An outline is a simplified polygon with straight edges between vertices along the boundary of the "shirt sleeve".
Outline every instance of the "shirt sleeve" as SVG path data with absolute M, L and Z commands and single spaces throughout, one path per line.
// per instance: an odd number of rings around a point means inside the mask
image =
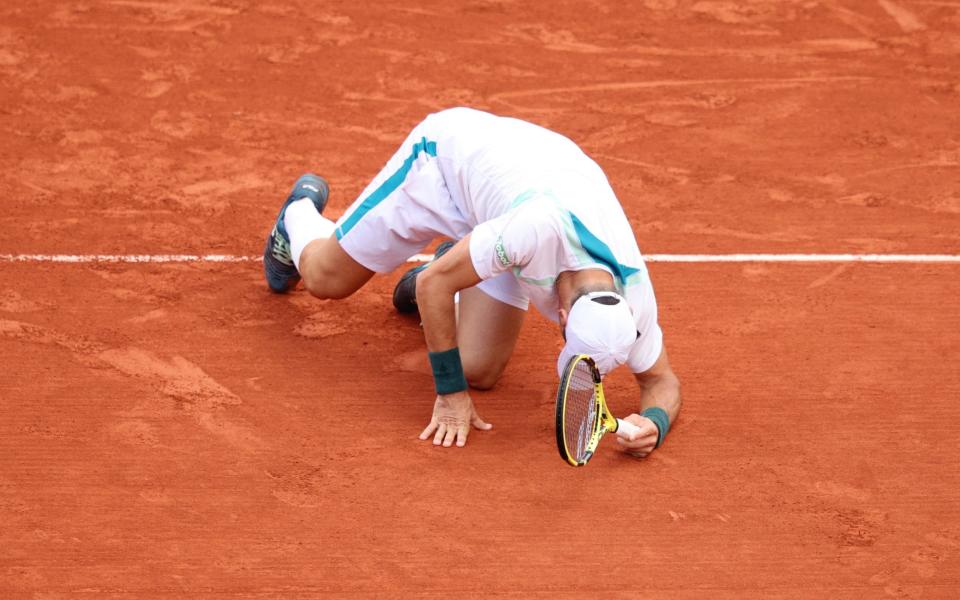
M 631 296 L 640 296 L 637 302 L 631 302 L 635 315 L 639 336 L 631 349 L 626 363 L 632 373 L 642 373 L 650 369 L 658 359 L 663 349 L 663 334 L 658 322 L 658 311 L 652 285 L 648 279 L 643 285 L 643 290 L 632 291 Z
M 538 210 L 536 201 L 530 201 L 509 211 L 503 215 L 477 225 L 471 233 L 470 252 L 472 263 L 478 275 L 485 280 L 515 268 L 524 268 L 532 262 L 536 256 L 546 259 L 552 259 L 559 249 L 559 229 L 549 211 Z

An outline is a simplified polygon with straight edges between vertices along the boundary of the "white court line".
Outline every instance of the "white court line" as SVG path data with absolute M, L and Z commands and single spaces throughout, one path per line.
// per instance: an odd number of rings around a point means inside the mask
M 644 256 L 646 262 L 702 263 L 725 262 L 743 263 L 748 262 L 782 262 L 831 263 L 861 262 L 878 263 L 960 263 L 960 255 L 942 254 L 651 254 Z
M 0 254 L 0 262 L 57 263 L 173 263 L 216 262 L 227 263 L 260 261 L 261 257 L 226 255 L 203 255 L 169 254 L 151 255 L 141 254 L 119 255 L 95 254 L 89 255 L 51 254 Z
M 839 263 L 859 262 L 872 263 L 960 263 L 960 254 L 771 254 L 649 254 L 644 256 L 645 262 L 670 263 L 753 263 L 762 262 Z M 262 257 L 254 256 L 210 254 L 206 255 L 174 254 L 127 254 L 123 255 L 101 254 L 74 255 L 70 254 L 0 254 L 0 263 L 225 263 L 260 262 Z M 407 262 L 425 262 L 432 259 L 432 255 L 419 254 L 410 258 Z

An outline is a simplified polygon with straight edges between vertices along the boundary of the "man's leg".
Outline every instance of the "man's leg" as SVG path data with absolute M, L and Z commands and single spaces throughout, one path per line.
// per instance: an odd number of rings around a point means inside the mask
M 436 141 L 429 117 L 409 134 L 406 140 L 336 223 L 321 215 L 326 202 L 328 186 L 322 179 L 311 175 L 298 181 L 283 207 L 264 254 L 264 266 L 271 289 L 280 293 L 290 290 L 301 277 L 308 291 L 320 298 L 345 298 L 363 286 L 376 272 L 390 272 L 438 236 L 458 238 L 469 232 L 470 227 L 451 199 L 436 159 Z
M 372 277 L 373 272 L 360 265 L 342 250 L 333 235 L 335 224 L 322 215 L 329 191 L 328 185 L 322 178 L 312 174 L 306 174 L 298 179 L 281 210 L 274 228 L 268 239 L 264 255 L 264 268 L 268 284 L 273 291 L 280 293 L 290 291 L 302 277 L 308 291 L 319 298 L 343 298 L 353 293 Z
M 471 386 L 478 389 L 490 389 L 498 381 L 514 350 L 526 311 L 496 299 L 477 287 L 473 287 L 460 292 L 458 320 L 458 344 L 466 377 Z
M 328 237 L 315 239 L 308 243 L 301 253 L 298 268 L 305 287 L 313 296 L 323 299 L 340 299 L 349 296 L 362 287 L 376 273 L 359 264 L 344 251 L 333 235 Z

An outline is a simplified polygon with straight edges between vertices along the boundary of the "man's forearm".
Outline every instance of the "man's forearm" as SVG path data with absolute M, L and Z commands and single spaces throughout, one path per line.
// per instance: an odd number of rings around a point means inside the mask
M 641 390 L 641 411 L 653 407 L 659 407 L 667 413 L 671 424 L 675 421 L 682 405 L 679 380 L 674 374 L 670 373 L 652 378 L 642 380 L 638 378 Z
M 423 327 L 426 344 L 429 351 L 434 352 L 443 351 L 457 346 L 456 308 L 454 298 L 457 290 L 451 289 L 447 281 L 442 277 L 431 276 L 430 269 L 426 269 L 418 275 L 417 290 L 417 302 Z
M 416 295 L 427 347 L 430 352 L 441 352 L 457 346 L 457 331 L 455 295 L 458 291 L 476 285 L 480 280 L 473 267 L 469 252 L 469 234 L 434 263 L 417 275 Z

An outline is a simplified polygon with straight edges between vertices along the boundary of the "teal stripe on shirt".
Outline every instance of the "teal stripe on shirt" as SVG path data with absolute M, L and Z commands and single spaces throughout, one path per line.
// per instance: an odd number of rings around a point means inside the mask
M 638 272 L 638 268 L 630 267 L 622 264 L 617 261 L 609 247 L 592 233 L 579 219 L 576 215 L 568 211 L 581 246 L 594 260 L 609 267 L 613 273 L 620 281 L 622 285 L 626 286 L 627 280 L 630 276 Z
M 436 142 L 427 140 L 424 136 L 419 143 L 414 144 L 411 155 L 404 161 L 401 167 L 363 201 L 346 220 L 337 228 L 335 233 L 338 240 L 342 239 L 367 213 L 378 205 L 398 188 L 402 184 L 420 153 L 425 152 L 430 156 L 436 156 Z

